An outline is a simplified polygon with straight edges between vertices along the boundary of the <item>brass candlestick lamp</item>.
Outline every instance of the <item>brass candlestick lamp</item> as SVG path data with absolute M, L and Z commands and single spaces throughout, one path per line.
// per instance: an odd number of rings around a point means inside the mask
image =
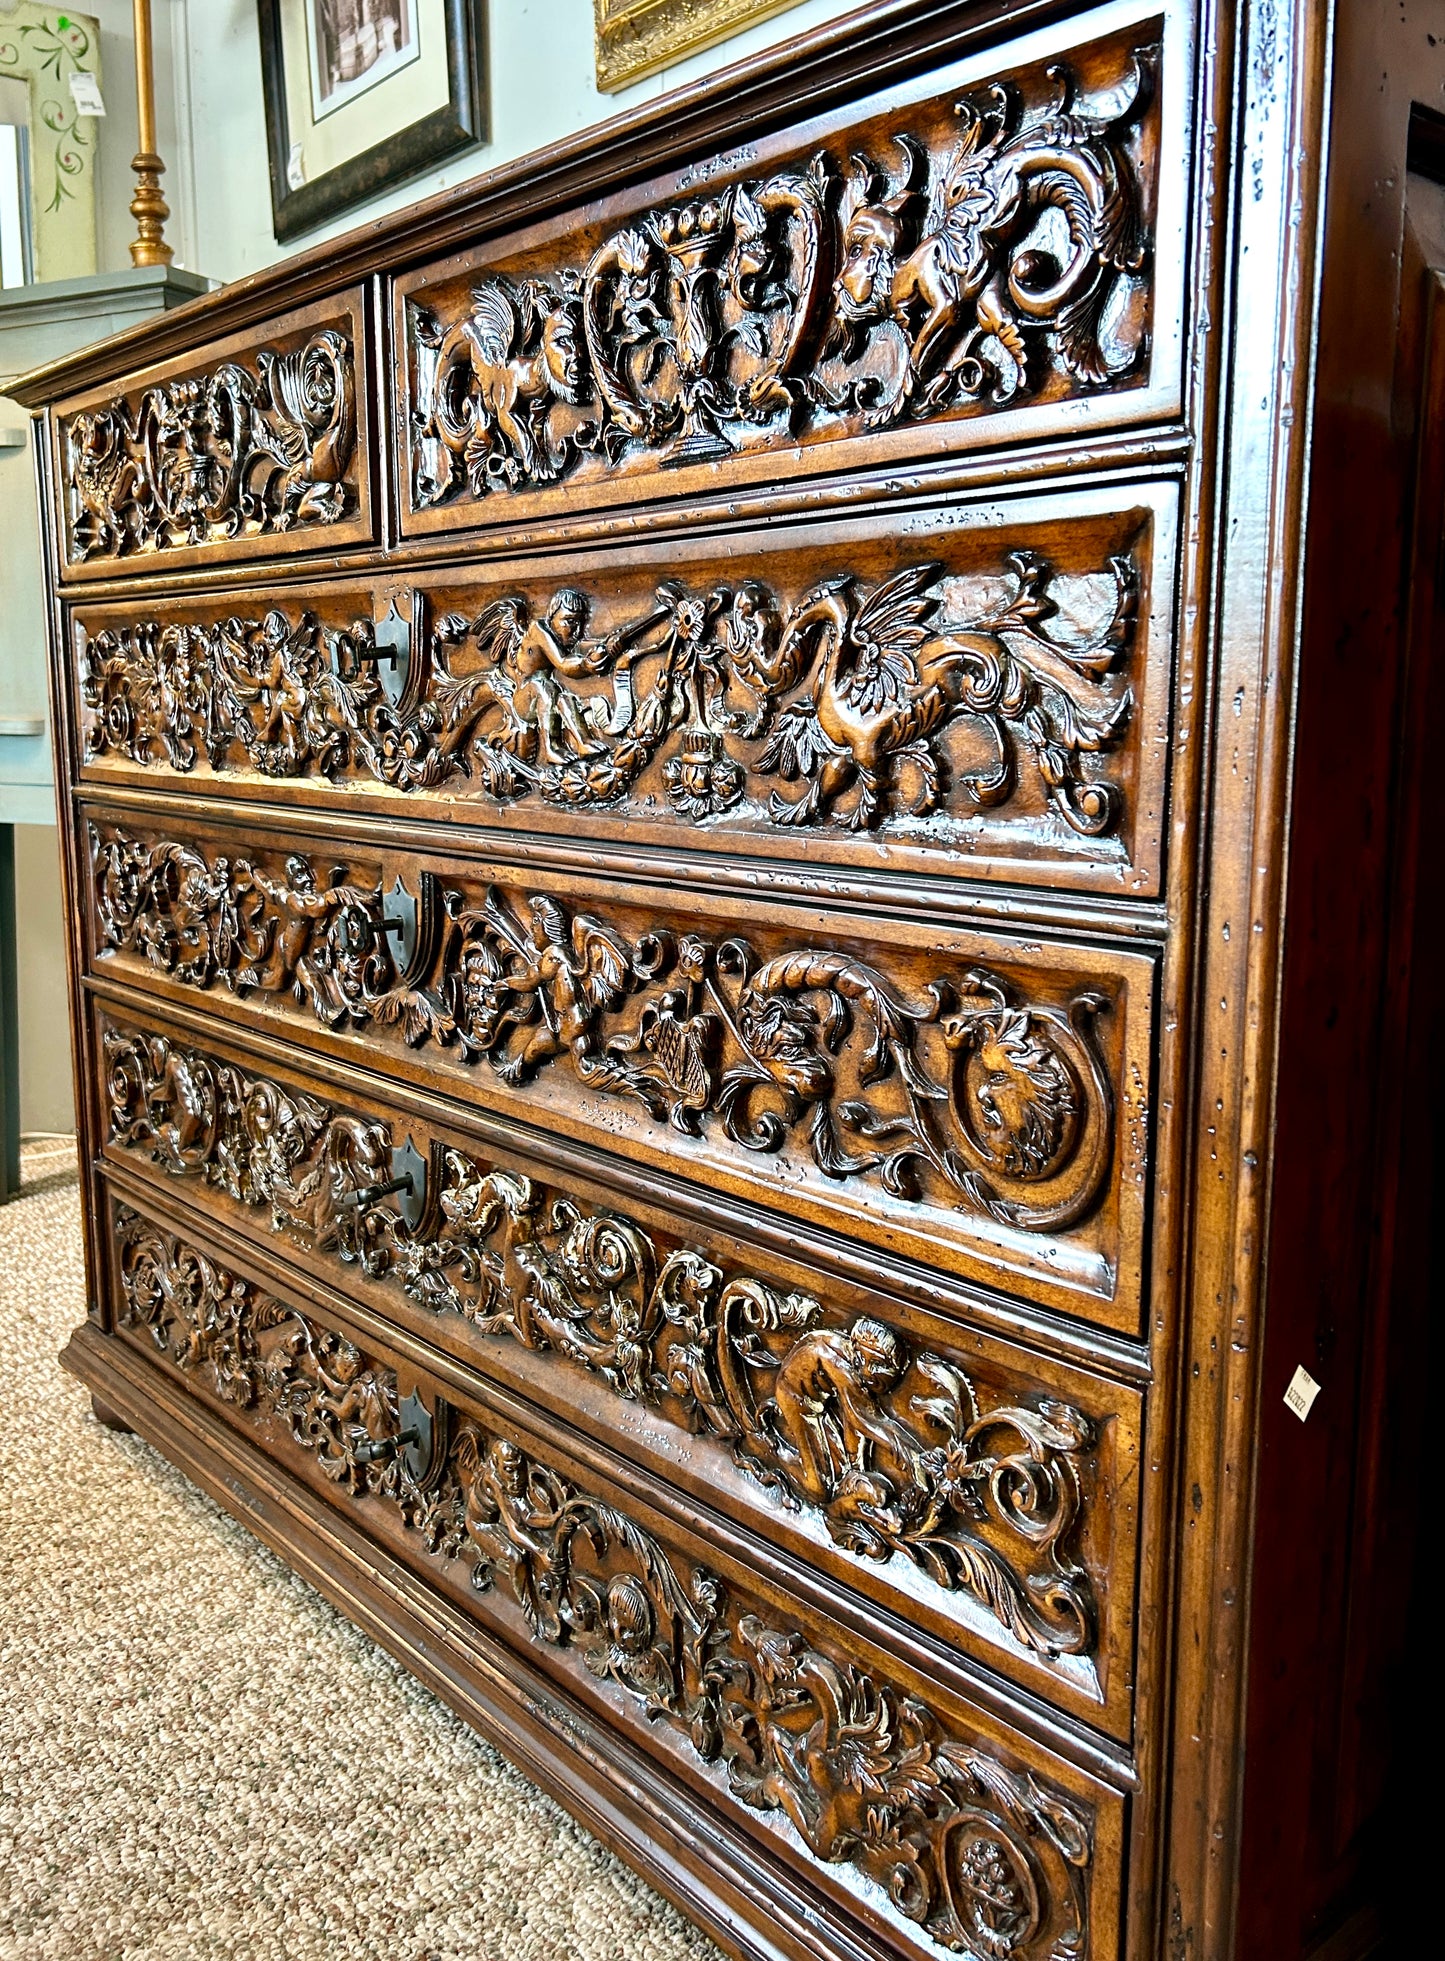
M 133 0 L 139 139 L 139 149 L 131 164 L 139 181 L 129 208 L 137 223 L 138 235 L 129 248 L 134 266 L 164 265 L 172 262 L 173 249 L 164 239 L 164 223 L 170 213 L 159 183 L 165 166 L 156 149 L 152 27 L 150 0 Z

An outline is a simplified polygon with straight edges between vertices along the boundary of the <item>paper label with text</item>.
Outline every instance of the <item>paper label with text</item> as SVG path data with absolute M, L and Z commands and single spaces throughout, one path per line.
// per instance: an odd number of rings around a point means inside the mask
M 69 76 L 69 88 L 77 115 L 104 118 L 106 110 L 96 74 L 89 71 L 78 71 Z
M 1285 1405 L 1303 1422 L 1308 1416 L 1322 1386 L 1301 1366 L 1297 1366 L 1284 1395 Z

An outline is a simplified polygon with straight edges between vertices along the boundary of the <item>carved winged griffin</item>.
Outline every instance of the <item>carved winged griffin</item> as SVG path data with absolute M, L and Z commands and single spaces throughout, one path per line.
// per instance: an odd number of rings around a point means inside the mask
M 78 563 L 90 557 L 118 554 L 128 548 L 141 482 L 134 446 L 134 432 L 127 427 L 125 404 L 119 402 L 76 416 L 69 435 L 71 491 L 75 508 L 72 524 L 73 552 Z
M 842 821 L 854 829 L 872 826 L 884 806 L 886 785 L 909 763 L 919 779 L 914 815 L 937 809 L 945 786 L 933 738 L 959 712 L 976 717 L 990 730 L 999 753 L 995 767 L 964 776 L 961 786 L 976 805 L 991 807 L 1005 800 L 1016 785 L 1018 743 L 1033 753 L 1049 795 L 1073 828 L 1093 836 L 1107 827 L 1116 806 L 1112 787 L 1080 783 L 1076 754 L 1104 749 L 1116 739 L 1132 706 L 1128 692 L 1100 711 L 1081 704 L 1069 687 L 1069 670 L 1098 679 L 1113 661 L 1132 616 L 1135 577 L 1126 559 L 1110 561 L 1117 589 L 1113 614 L 1100 632 L 1078 647 L 1053 639 L 1044 628 L 1054 604 L 1043 591 L 1045 568 L 1033 554 L 1017 553 L 1011 558 L 1020 585 L 1010 602 L 969 629 L 940 622 L 939 564 L 911 566 L 862 596 L 852 574 L 821 583 L 792 610 L 765 680 L 770 691 L 783 692 L 813 668 L 811 692 L 789 703 L 778 717 L 757 767 L 807 782 L 803 795 L 792 802 L 774 793 L 769 812 L 777 823 L 808 824 L 855 784 L 858 796 Z M 1005 635 L 1025 640 L 1036 659 L 1025 662 L 1010 652 Z
M 1124 278 L 1141 272 L 1148 252 L 1136 184 L 1120 143 L 1148 94 L 1151 51 L 1137 51 L 1120 104 L 1096 115 L 1074 110 L 1072 80 L 1062 68 L 1054 71 L 1057 95 L 1053 105 L 1021 121 L 1017 95 L 1002 84 L 959 104 L 960 136 L 926 191 L 930 161 L 921 146 L 907 135 L 896 139 L 905 167 L 894 184 L 868 159 L 857 158 L 844 212 L 841 267 L 833 286 L 834 320 L 826 352 L 851 357 L 880 323 L 892 320 L 908 341 L 902 386 L 877 405 L 876 419 L 931 414 L 960 399 L 1010 400 L 1030 384 L 1030 349 L 1046 343 L 1066 374 L 1090 387 L 1120 377 L 1138 357 L 1138 335 L 1109 344 L 1103 325 Z
M 537 280 L 514 281 L 498 274 L 473 289 L 471 312 L 439 339 L 431 415 L 425 434 L 435 435 L 465 473 L 472 495 L 480 495 L 494 483 L 549 482 L 561 473 L 566 458 L 552 449 L 545 424 L 553 402 L 580 403 L 587 387 L 586 347 L 580 301 L 573 293 Z M 416 322 L 419 339 L 436 338 L 437 332 L 424 315 Z

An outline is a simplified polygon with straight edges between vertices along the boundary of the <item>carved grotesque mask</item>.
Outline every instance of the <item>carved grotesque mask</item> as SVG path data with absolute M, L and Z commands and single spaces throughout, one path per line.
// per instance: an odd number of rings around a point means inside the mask
M 834 284 L 834 293 L 840 311 L 858 321 L 882 317 L 889 297 L 902 230 L 898 216 L 881 206 L 865 206 L 856 212 L 845 230 L 843 268 Z
M 576 302 L 568 301 L 561 304 L 548 314 L 543 331 L 543 352 L 548 375 L 556 393 L 568 402 L 575 403 L 581 399 L 585 378 L 585 362 L 583 350 L 583 332 L 580 307 Z
M 624 1657 L 634 1657 L 643 1654 L 651 1643 L 653 1632 L 652 1610 L 644 1588 L 636 1577 L 627 1575 L 612 1580 L 607 1589 L 606 1608 L 609 1632 L 613 1647 Z
M 876 1393 L 892 1386 L 899 1378 L 903 1366 L 897 1339 L 891 1330 L 877 1321 L 862 1318 L 854 1324 L 850 1334 L 850 1346 L 859 1378 L 868 1388 Z

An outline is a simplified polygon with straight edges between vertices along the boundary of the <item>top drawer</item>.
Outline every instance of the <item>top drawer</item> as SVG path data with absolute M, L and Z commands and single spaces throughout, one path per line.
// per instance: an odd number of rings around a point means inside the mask
M 357 288 L 206 349 L 140 372 L 119 385 L 59 404 L 53 418 L 62 572 L 67 579 L 103 578 L 369 543 L 376 537 L 367 461 L 370 451 L 362 292 Z
M 1186 22 L 1182 8 L 1114 6 L 935 68 L 911 83 L 739 144 L 728 152 L 399 277 L 394 284 L 399 510 L 405 536 L 453 532 L 461 524 L 505 526 L 512 544 L 519 525 L 651 498 L 679 498 L 841 468 L 878 467 L 1003 441 L 1079 434 L 1178 412 L 1184 239 L 1182 172 L 1160 173 L 1161 154 L 1184 154 Z

